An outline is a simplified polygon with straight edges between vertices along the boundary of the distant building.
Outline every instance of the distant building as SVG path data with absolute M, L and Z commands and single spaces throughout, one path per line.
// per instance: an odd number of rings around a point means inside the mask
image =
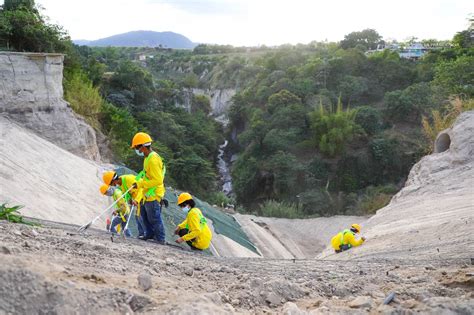
M 413 44 L 409 46 L 404 49 L 399 50 L 398 52 L 401 58 L 412 59 L 418 59 L 420 58 L 429 51 L 429 49 L 424 47 L 421 43 L 413 43 Z
M 422 57 L 429 51 L 435 49 L 439 49 L 437 48 L 426 47 L 420 43 L 413 43 L 405 47 L 398 44 L 391 43 L 393 44 L 386 44 L 388 45 L 379 44 L 376 49 L 367 51 L 365 55 L 370 55 L 377 52 L 381 52 L 387 49 L 393 51 L 397 52 L 401 58 L 416 60 Z

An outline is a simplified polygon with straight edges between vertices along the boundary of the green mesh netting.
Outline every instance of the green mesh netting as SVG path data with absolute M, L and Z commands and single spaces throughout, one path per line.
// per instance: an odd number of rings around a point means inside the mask
M 248 238 L 234 217 L 219 210 L 213 207 L 207 203 L 194 197 L 197 206 L 202 212 L 204 216 L 212 221 L 213 223 L 215 233 L 221 234 L 233 240 L 239 244 L 258 254 L 258 253 L 254 245 Z M 177 205 L 177 196 L 181 192 L 168 187 L 165 196 L 165 197 L 169 202 L 169 208 L 162 208 L 162 218 L 164 222 L 165 232 L 167 241 L 180 246 L 174 242 L 175 238 L 173 234 L 175 227 L 185 219 L 186 215 Z M 115 170 L 119 176 L 126 174 L 135 174 L 137 173 L 125 167 L 121 166 L 116 168 Z M 131 219 L 129 224 L 129 228 L 134 236 L 138 234 L 135 220 Z M 186 247 L 186 244 L 179 244 L 183 247 Z

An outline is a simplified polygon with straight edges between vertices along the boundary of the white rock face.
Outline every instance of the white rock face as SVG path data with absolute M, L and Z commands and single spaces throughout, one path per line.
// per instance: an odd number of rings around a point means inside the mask
M 0 114 L 5 115 L 32 130 L 38 135 L 79 156 L 98 161 L 100 156 L 96 141 L 96 136 L 93 128 L 72 111 L 68 103 L 63 100 L 63 88 L 62 84 L 63 74 L 63 62 L 64 56 L 59 54 L 22 53 L 0 52 Z
M 224 124 L 224 125 L 228 123 L 227 113 L 232 103 L 231 99 L 236 93 L 236 89 L 198 89 L 194 88 L 185 91 L 184 100 L 184 104 L 176 104 L 176 106 L 184 108 L 189 111 L 191 110 L 191 100 L 193 95 L 205 95 L 210 99 L 211 111 L 212 116 L 214 116 L 216 120 Z
M 102 173 L 99 166 L 96 162 L 75 155 L 38 136 L 33 131 L 25 129 L 17 123 L 0 115 L 0 183 L 0 203 L 6 202 L 10 205 L 23 205 L 21 213 L 27 216 L 54 221 L 81 225 L 86 223 L 108 206 L 110 198 L 106 198 L 97 191 L 102 183 Z M 105 224 L 105 215 L 103 220 L 96 221 L 96 227 L 104 228 Z

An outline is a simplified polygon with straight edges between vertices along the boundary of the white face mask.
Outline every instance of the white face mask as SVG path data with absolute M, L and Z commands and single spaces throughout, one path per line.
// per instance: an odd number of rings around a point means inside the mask
M 187 214 L 191 208 L 190 207 L 188 204 L 187 206 L 183 207 L 182 210 L 183 212 Z
M 105 195 L 109 196 L 113 196 L 115 189 L 115 187 L 109 187 L 105 194 Z
M 138 149 L 135 149 L 136 154 L 141 157 L 145 156 L 144 155 L 144 153 L 139 151 Z

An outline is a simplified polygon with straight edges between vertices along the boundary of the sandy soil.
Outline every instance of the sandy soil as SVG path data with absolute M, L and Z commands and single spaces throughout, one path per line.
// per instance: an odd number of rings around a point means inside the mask
M 0 314 L 130 314 L 134 313 L 159 314 L 319 314 L 413 313 L 466 314 L 474 313 L 474 267 L 466 260 L 413 261 L 406 259 L 401 261 L 376 259 L 351 261 L 289 260 L 250 258 L 223 258 L 207 256 L 173 247 L 135 240 L 110 239 L 108 234 L 94 229 L 86 235 L 77 235 L 73 227 L 47 224 L 34 228 L 1 221 L 0 229 Z M 384 300 L 392 291 L 396 293 L 394 301 L 384 306 Z

